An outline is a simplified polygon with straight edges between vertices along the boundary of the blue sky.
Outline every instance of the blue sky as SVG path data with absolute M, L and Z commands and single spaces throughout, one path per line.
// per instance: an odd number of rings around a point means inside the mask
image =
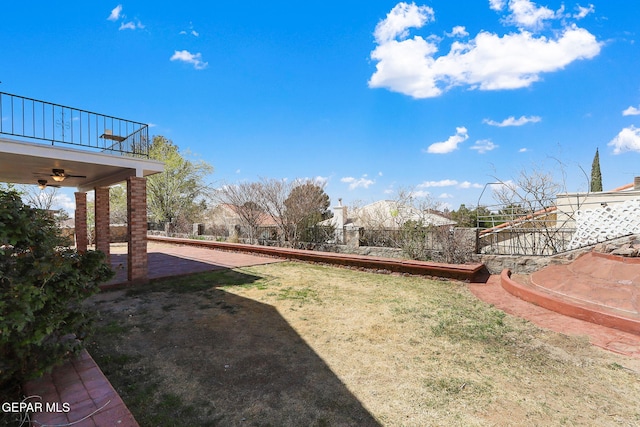
M 619 0 L 569 1 L 489 0 L 465 1 L 435 0 L 412 3 L 373 0 L 365 2 L 159 2 L 126 0 L 113 2 L 4 2 L 0 30 L 0 91 L 151 124 L 151 135 L 162 135 L 214 166 L 212 186 L 261 178 L 317 178 L 324 181 L 333 204 L 393 198 L 399 188 L 410 188 L 456 210 L 460 204 L 475 205 L 485 183 L 515 178 L 520 170 L 537 166 L 558 172 L 554 157 L 564 163 L 569 192 L 588 189 L 582 169 L 589 173 L 595 150 L 599 149 L 605 190 L 629 183 L 640 171 L 640 59 L 636 2 Z

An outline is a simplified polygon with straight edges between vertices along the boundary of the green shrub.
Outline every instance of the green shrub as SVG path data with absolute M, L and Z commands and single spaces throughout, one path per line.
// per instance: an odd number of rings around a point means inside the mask
M 25 206 L 16 191 L 0 191 L 0 388 L 12 387 L 28 379 L 38 377 L 82 348 L 82 341 L 88 331 L 89 317 L 81 307 L 82 300 L 98 291 L 98 284 L 111 278 L 114 273 L 105 262 L 105 255 L 101 252 L 88 252 L 81 254 L 74 250 L 61 246 L 62 238 L 54 220 L 46 212 Z

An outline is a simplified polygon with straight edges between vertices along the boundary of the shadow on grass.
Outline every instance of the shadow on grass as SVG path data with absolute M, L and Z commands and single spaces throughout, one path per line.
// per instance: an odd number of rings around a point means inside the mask
M 141 425 L 241 425 L 274 426 L 294 425 L 317 426 L 342 425 L 375 426 L 380 425 L 344 384 L 305 341 L 272 306 L 223 291 L 221 286 L 259 286 L 265 278 L 234 270 L 222 270 L 183 277 L 155 280 L 147 285 L 130 288 L 124 293 L 103 293 L 94 303 L 101 317 L 96 340 L 89 350 Z
M 169 277 L 179 275 L 190 274 L 223 269 L 227 269 L 228 266 L 216 264 L 213 262 L 206 262 L 168 254 L 155 252 L 148 252 L 148 274 L 150 279 L 155 279 Z M 127 282 L 127 267 L 128 263 L 127 254 L 110 254 L 112 268 L 116 271 L 116 276 L 106 285 L 109 286 Z

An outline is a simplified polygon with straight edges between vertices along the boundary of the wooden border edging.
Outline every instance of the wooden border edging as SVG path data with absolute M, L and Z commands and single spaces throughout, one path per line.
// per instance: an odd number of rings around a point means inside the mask
M 285 248 L 211 241 L 157 236 L 148 236 L 148 240 L 176 244 L 180 244 L 224 250 L 259 254 L 282 258 L 347 266 L 352 266 L 364 268 L 388 270 L 394 272 L 433 276 L 473 282 L 474 281 L 486 281 L 486 269 L 483 263 L 467 264 L 448 264 L 367 256 Z
M 640 321 L 600 310 L 595 307 L 589 307 L 585 305 L 580 305 L 563 300 L 525 285 L 520 284 L 511 278 L 511 273 L 509 269 L 504 269 L 501 273 L 500 277 L 501 285 L 507 292 L 523 300 L 547 309 L 567 316 L 597 324 L 636 334 L 640 334 Z

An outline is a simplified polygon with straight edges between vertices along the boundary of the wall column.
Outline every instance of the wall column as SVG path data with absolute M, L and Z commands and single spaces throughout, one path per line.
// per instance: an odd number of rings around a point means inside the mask
M 109 198 L 109 187 L 95 187 L 95 244 L 96 250 L 99 250 L 106 254 L 108 263 L 110 256 L 110 221 Z
M 148 282 L 147 238 L 147 217 L 146 194 L 146 178 L 142 177 L 128 177 L 127 182 L 128 244 L 128 280 L 131 282 Z
M 87 251 L 88 242 L 87 227 L 87 200 L 85 192 L 75 192 L 75 204 L 76 206 L 74 218 L 75 226 L 75 244 L 78 252 L 83 253 Z

